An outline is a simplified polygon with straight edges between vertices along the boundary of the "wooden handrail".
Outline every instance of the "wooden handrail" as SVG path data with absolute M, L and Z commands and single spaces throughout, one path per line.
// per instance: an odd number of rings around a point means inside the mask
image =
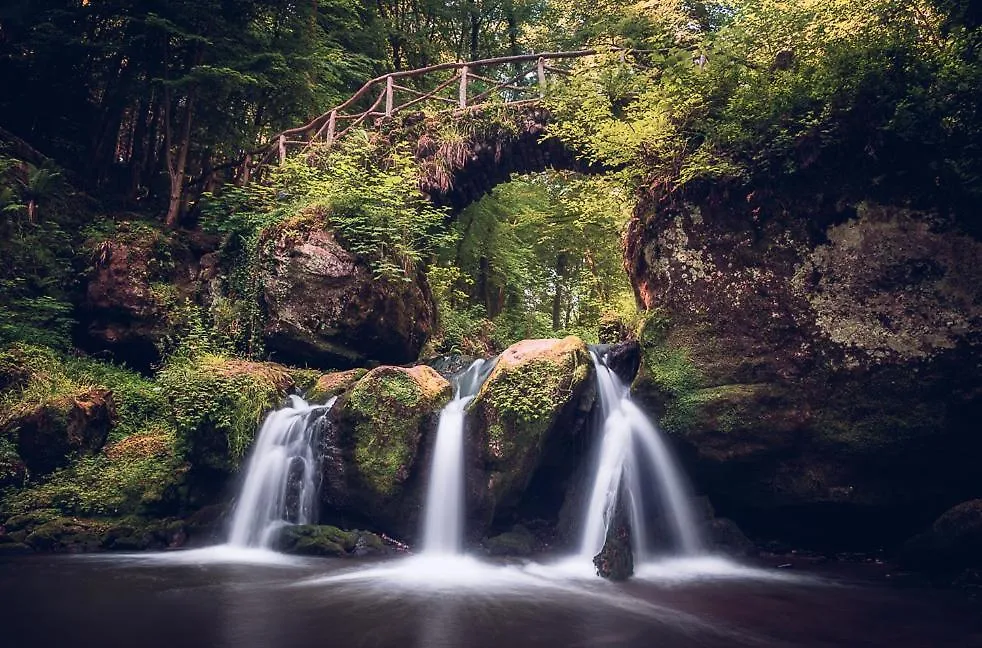
M 284 161 L 288 147 L 300 145 L 307 151 L 316 141 L 324 141 L 330 146 L 346 134 L 371 117 L 387 119 L 408 108 L 430 100 L 450 106 L 444 110 L 471 110 L 482 105 L 482 101 L 502 90 L 533 95 L 526 99 L 511 97 L 504 102 L 510 105 L 526 104 L 541 100 L 546 95 L 547 73 L 569 75 L 569 71 L 551 67 L 546 61 L 581 58 L 609 52 L 620 52 L 622 61 L 626 54 L 648 52 L 621 48 L 610 48 L 609 50 L 589 49 L 496 57 L 464 62 L 441 63 L 411 70 L 394 71 L 369 80 L 343 102 L 305 124 L 285 130 L 275 135 L 265 144 L 254 150 L 245 152 L 238 160 L 216 167 L 224 169 L 243 166 L 246 176 L 277 158 Z M 410 88 L 396 81 L 420 77 L 451 70 L 451 76 L 427 92 Z M 486 75 L 480 75 L 474 72 L 482 68 L 513 65 L 533 62 L 532 67 L 498 81 Z M 345 113 L 380 85 L 384 87 L 368 109 L 358 112 Z M 487 84 L 497 84 L 472 97 L 468 93 L 470 79 Z M 515 85 L 530 74 L 534 75 L 535 83 L 527 87 Z M 411 100 L 399 104 L 395 96 L 401 92 L 415 95 Z M 439 95 L 452 86 L 457 82 L 457 92 L 450 96 Z M 341 129 L 341 122 L 350 122 L 345 127 Z M 203 177 L 188 183 L 193 184 L 201 181 Z M 384 110 L 378 110 L 384 101 Z

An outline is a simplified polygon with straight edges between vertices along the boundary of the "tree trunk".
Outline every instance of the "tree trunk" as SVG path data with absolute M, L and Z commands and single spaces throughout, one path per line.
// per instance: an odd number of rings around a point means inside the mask
M 552 325 L 554 332 L 562 328 L 563 302 L 565 297 L 564 290 L 564 283 L 567 266 L 567 256 L 565 252 L 561 252 L 557 257 L 556 265 L 555 290 L 552 307 Z
M 180 131 L 177 143 L 173 138 L 172 112 L 173 108 L 170 89 L 165 89 L 165 109 L 167 113 L 164 119 L 167 166 L 170 183 L 168 209 L 165 219 L 165 226 L 169 229 L 176 228 L 180 219 L 183 205 L 184 187 L 191 132 L 196 91 L 192 89 L 187 96 L 186 104 Z

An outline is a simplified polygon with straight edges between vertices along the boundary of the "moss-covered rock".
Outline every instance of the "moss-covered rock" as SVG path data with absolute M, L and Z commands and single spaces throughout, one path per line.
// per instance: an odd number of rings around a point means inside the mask
M 781 537 L 794 543 L 832 549 L 867 548 L 898 541 L 951 502 L 973 496 L 982 488 L 982 477 L 971 459 L 982 452 L 974 422 L 982 413 L 982 273 L 972 260 L 982 254 L 982 244 L 948 218 L 933 213 L 864 204 L 853 206 L 748 191 L 738 196 L 712 192 L 668 205 L 642 207 L 628 242 L 629 270 L 638 295 L 650 312 L 638 335 L 643 363 L 632 390 L 671 435 L 697 487 L 707 493 L 720 510 L 755 535 Z
M 429 367 L 423 365 L 410 368 L 381 366 L 367 373 L 344 394 L 326 417 L 321 442 L 324 472 L 321 493 L 325 505 L 335 511 L 355 516 L 355 520 L 371 521 L 372 526 L 405 536 L 413 534 L 421 503 L 423 486 L 419 463 L 421 439 L 434 430 L 440 410 L 452 397 L 451 384 Z
M 359 380 L 364 377 L 368 370 L 359 368 L 345 371 L 330 372 L 319 377 L 314 385 L 307 393 L 307 398 L 310 402 L 319 403 L 324 402 L 331 397 L 339 395 L 350 388 Z
M 487 524 L 499 513 L 518 506 L 527 488 L 546 457 L 557 470 L 550 480 L 553 488 L 561 487 L 574 468 L 579 446 L 580 423 L 593 404 L 592 366 L 586 346 L 578 337 L 568 337 L 563 339 L 526 340 L 509 347 L 500 357 L 495 367 L 468 409 L 472 425 L 470 436 L 477 445 L 477 464 L 473 467 L 468 505 L 477 521 Z M 562 500 L 561 494 L 554 506 L 557 511 Z
M 277 541 L 277 548 L 286 553 L 305 555 L 337 557 L 362 556 L 386 553 L 386 548 L 380 537 L 373 533 L 359 530 L 347 531 L 329 525 L 297 525 L 284 528 Z
M 31 410 L 7 419 L 6 428 L 15 434 L 17 453 L 31 473 L 35 475 L 44 475 L 67 463 L 73 455 L 93 454 L 102 447 L 116 418 L 116 412 L 111 391 L 101 387 L 92 387 L 72 394 L 58 395 L 39 404 Z
M 209 354 L 192 357 L 175 359 L 160 372 L 158 379 L 174 408 L 179 443 L 184 454 L 195 470 L 208 469 L 226 473 L 233 472 L 244 458 L 260 424 L 267 413 L 281 404 L 294 385 L 289 369 L 275 363 L 246 361 Z
M 482 543 L 489 554 L 496 556 L 529 556 L 534 553 L 536 546 L 535 536 L 525 527 L 521 525 L 515 525 L 511 530 L 485 539 Z
M 96 551 L 103 547 L 104 537 L 110 526 L 106 523 L 94 520 L 64 517 L 54 519 L 34 528 L 25 539 L 25 543 L 37 551 L 66 552 L 72 553 Z
M 217 270 L 206 262 L 207 255 L 218 245 L 216 239 L 195 231 L 168 232 L 160 228 L 159 224 L 135 220 L 116 222 L 114 227 L 86 241 L 85 246 L 92 262 L 87 278 L 86 291 L 78 312 L 83 345 L 90 351 L 109 352 L 119 361 L 145 370 L 161 360 L 160 350 L 178 331 L 180 323 L 176 311 L 182 304 L 195 302 L 201 287 Z
M 905 566 L 937 572 L 958 572 L 966 568 L 982 567 L 982 498 L 961 503 L 947 511 L 936 520 L 928 530 L 908 540 L 900 551 L 899 559 Z

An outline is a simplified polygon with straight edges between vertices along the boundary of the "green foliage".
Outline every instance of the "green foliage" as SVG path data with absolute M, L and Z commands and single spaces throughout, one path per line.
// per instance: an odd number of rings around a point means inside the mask
M 68 188 L 61 180 L 60 172 L 52 167 L 40 167 L 0 154 L 0 256 L 4 261 L 0 269 L 0 346 L 19 340 L 31 341 L 64 349 L 69 346 L 73 310 L 70 300 L 74 292 L 77 279 L 73 266 L 74 244 L 73 230 L 82 214 L 72 213 L 75 209 Z
M 916 200 L 969 207 L 982 191 L 982 175 L 976 153 L 982 140 L 982 121 L 972 92 L 982 77 L 977 36 L 958 29 L 946 32 L 939 14 L 925 2 L 812 0 L 792 4 L 741 0 L 727 3 L 725 17 L 682 35 L 668 31 L 649 44 L 651 51 L 629 56 L 625 65 L 610 55 L 604 65 L 584 60 L 577 75 L 555 90 L 548 102 L 556 118 L 553 132 L 599 162 L 623 166 L 628 177 L 647 188 L 655 198 L 674 195 L 693 186 L 755 183 L 819 191 L 834 185 L 840 197 L 860 199 L 882 194 L 888 201 Z M 687 11 L 677 6 L 674 14 L 683 20 Z
M 174 426 L 170 404 L 161 388 L 153 382 L 129 370 L 89 359 L 66 356 L 48 348 L 20 343 L 0 351 L 0 375 L 14 384 L 0 396 L 0 429 L 8 428 L 17 417 L 31 412 L 44 405 L 68 398 L 96 386 L 111 389 L 118 419 L 109 433 L 109 446 L 104 453 L 77 459 L 69 466 L 49 476 L 42 483 L 29 483 L 22 489 L 12 488 L 5 492 L 0 507 L 7 515 L 43 508 L 52 508 L 69 515 L 115 515 L 134 512 L 159 503 L 170 485 L 178 481 L 184 469 L 183 461 L 174 446 Z M 17 453 L 8 437 L 0 438 L 0 472 Z
M 120 440 L 132 434 L 166 427 L 170 420 L 170 406 L 160 387 L 153 382 L 134 372 L 114 365 L 85 358 L 66 356 L 49 348 L 19 342 L 0 351 L 0 375 L 17 377 L 17 384 L 0 395 L 0 429 L 15 417 L 34 410 L 38 407 L 79 393 L 96 386 L 112 390 L 118 419 L 110 434 L 110 441 Z
M 206 352 L 195 354 L 178 354 L 170 357 L 158 375 L 158 381 L 174 412 L 178 443 L 181 453 L 195 464 L 232 471 L 244 457 L 265 414 L 281 404 L 292 381 L 284 368 L 277 365 L 236 360 Z
M 590 341 L 597 341 L 599 321 L 612 309 L 624 309 L 627 317 L 634 309 L 631 290 L 621 264 L 620 235 L 629 213 L 628 195 L 615 179 L 604 176 L 585 178 L 570 174 L 552 172 L 519 178 L 496 188 L 489 196 L 465 209 L 457 221 L 458 244 L 442 252 L 440 265 L 429 271 L 444 330 L 443 350 L 475 348 L 475 340 L 489 342 L 500 350 L 518 339 L 575 335 Z
M 169 491 L 177 486 L 187 467 L 179 458 L 172 431 L 157 434 L 137 435 L 129 440 L 140 437 L 153 439 L 153 443 L 147 444 L 151 451 L 122 453 L 118 456 L 102 454 L 80 458 L 70 466 L 55 473 L 39 485 L 19 491 L 12 491 L 3 501 L 3 512 L 8 515 L 20 514 L 37 509 L 56 509 L 66 515 L 115 516 L 153 511 L 170 495 Z

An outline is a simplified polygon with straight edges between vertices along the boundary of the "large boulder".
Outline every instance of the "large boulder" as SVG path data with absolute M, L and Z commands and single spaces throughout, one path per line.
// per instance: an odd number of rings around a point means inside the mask
M 160 348 L 175 333 L 174 310 L 187 300 L 195 300 L 200 283 L 217 274 L 217 269 L 201 261 L 216 244 L 215 239 L 196 233 L 167 233 L 145 223 L 121 221 L 112 236 L 90 240 L 86 244 L 93 260 L 87 279 L 85 296 L 79 308 L 82 342 L 90 351 L 108 351 L 118 360 L 144 370 L 161 359 Z
M 16 435 L 16 453 L 33 476 L 44 475 L 67 464 L 74 455 L 92 454 L 101 449 L 117 416 L 111 390 L 94 386 L 71 395 L 66 395 L 45 401 L 34 408 L 10 419 L 5 427 Z
M 267 312 L 264 333 L 267 347 L 278 359 L 300 365 L 347 368 L 378 363 L 400 364 L 415 361 L 435 326 L 435 305 L 424 276 L 417 272 L 410 281 L 376 278 L 370 266 L 362 259 L 343 248 L 332 233 L 318 226 L 316 215 L 306 215 L 266 230 L 261 247 L 261 264 L 266 270 L 262 280 L 262 290 Z
M 928 530 L 912 538 L 903 546 L 899 556 L 900 562 L 909 567 L 934 571 L 955 571 L 972 567 L 982 567 L 982 499 L 976 499 L 959 504 L 941 515 Z
M 469 467 L 466 472 L 468 483 L 468 512 L 477 528 L 482 528 L 494 520 L 500 523 L 520 518 L 554 517 L 559 510 L 577 465 L 585 454 L 588 441 L 582 431 L 594 401 L 593 371 L 586 345 L 577 337 L 568 337 L 563 339 L 526 340 L 512 345 L 500 356 L 495 367 L 468 408 Z
M 982 490 L 982 476 L 975 463 L 982 450 L 976 422 L 982 413 L 982 243 L 960 230 L 956 221 L 930 213 L 870 205 L 849 208 L 826 201 L 778 202 L 762 192 L 736 196 L 720 193 L 640 210 L 628 237 L 628 266 L 638 297 L 650 314 L 640 333 L 643 365 L 632 389 L 655 412 L 679 448 L 697 487 L 709 495 L 718 509 L 755 535 L 778 537 L 803 544 L 862 548 L 897 540 L 950 505 Z
M 321 496 L 326 519 L 347 526 L 368 526 L 404 537 L 414 537 L 418 529 L 418 520 L 425 496 L 426 463 L 422 441 L 424 437 L 432 439 L 440 411 L 452 396 L 451 384 L 427 365 L 410 368 L 384 366 L 372 369 L 343 394 L 324 419 L 320 439 L 323 473 Z

